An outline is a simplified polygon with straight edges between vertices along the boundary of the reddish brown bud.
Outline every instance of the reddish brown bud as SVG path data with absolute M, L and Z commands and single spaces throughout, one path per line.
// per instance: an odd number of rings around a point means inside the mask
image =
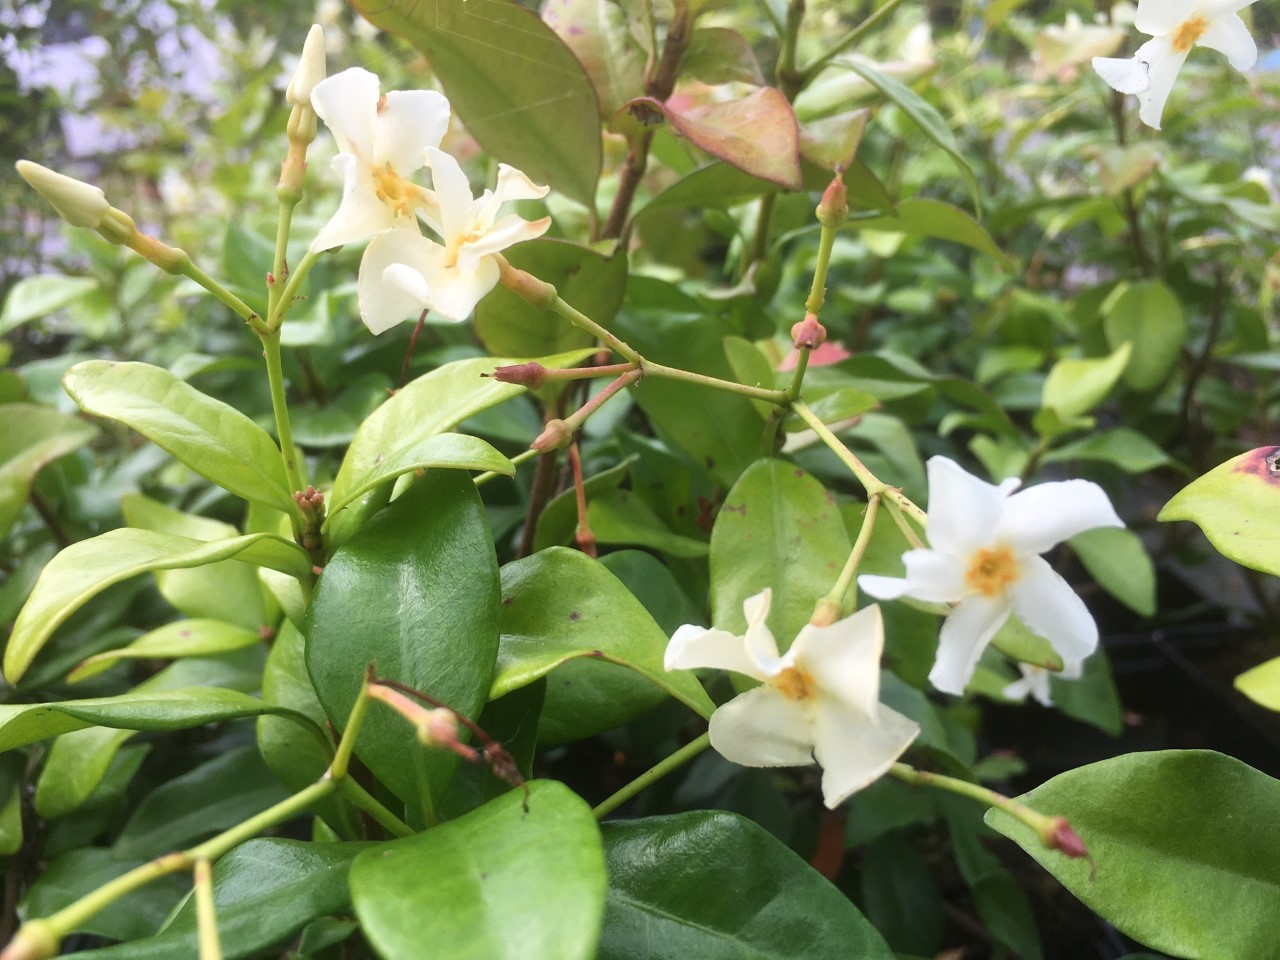
M 561 448 L 568 445 L 571 441 L 573 436 L 573 429 L 567 422 L 561 419 L 552 419 L 546 423 L 544 430 L 531 444 L 531 448 L 543 453 L 547 453 Z
M 1066 817 L 1056 817 L 1053 822 L 1054 826 L 1050 841 L 1049 846 L 1060 851 L 1070 858 L 1075 859 L 1089 857 L 1088 851 L 1083 841 L 1071 826 Z
M 826 189 L 816 211 L 818 221 L 825 227 L 837 227 L 847 221 L 849 213 L 847 199 L 847 190 L 842 178 L 842 171 L 837 170 L 836 175 Z
M 308 486 L 305 491 L 298 491 L 293 494 L 293 498 L 303 512 L 319 510 L 323 506 L 324 500 L 324 494 L 311 486 Z
M 521 364 L 510 365 L 497 367 L 492 374 L 492 378 L 502 382 L 521 385 L 533 390 L 542 386 L 547 372 L 546 368 L 538 362 L 530 362 Z
M 796 349 L 815 349 L 819 347 L 826 341 L 827 331 L 814 314 L 807 314 L 803 320 L 793 325 L 791 335 Z

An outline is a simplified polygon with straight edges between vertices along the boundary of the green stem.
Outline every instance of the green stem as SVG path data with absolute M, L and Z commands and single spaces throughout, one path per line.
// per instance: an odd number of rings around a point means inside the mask
M 1041 814 L 1010 798 L 977 784 L 940 774 L 919 770 L 903 763 L 895 763 L 888 772 L 896 779 L 913 786 L 937 788 L 970 798 L 988 806 L 997 808 L 1019 820 L 1037 833 L 1047 847 L 1057 847 L 1053 838 L 1062 825 L 1062 819 Z
M 305 481 L 293 442 L 285 389 L 279 329 L 261 333 L 264 360 L 266 364 L 277 435 L 281 450 L 283 463 L 291 493 L 304 491 Z M 290 516 L 296 538 L 300 536 L 304 520 L 300 508 L 291 512 Z
M 603 388 L 572 414 L 564 419 L 564 423 L 569 430 L 576 433 L 581 428 L 588 418 L 592 415 L 610 399 L 624 388 L 637 382 L 643 377 L 643 371 L 639 368 L 632 368 Z
M 539 455 L 539 451 L 532 449 L 528 449 L 510 458 L 512 464 L 518 467 Z M 480 474 L 475 477 L 474 482 L 477 485 L 482 485 L 492 480 L 507 475 L 493 471 L 489 471 Z
M 300 286 L 310 270 L 324 253 L 308 251 L 302 260 L 292 272 L 273 309 L 269 312 L 266 326 L 268 330 L 277 331 L 283 322 L 284 316 L 290 308 Z
M 839 226 L 823 224 L 821 231 L 819 247 L 812 280 L 810 293 L 805 305 L 808 313 L 817 316 L 825 303 L 826 285 L 830 262 L 835 240 L 839 230 Z
M 871 14 L 867 19 L 838 39 L 801 71 L 802 83 L 801 89 L 813 81 L 827 64 L 831 60 L 859 41 L 864 36 L 873 29 L 900 5 L 904 0 L 888 0 L 884 4 Z
M 671 367 L 641 359 L 640 364 L 645 377 L 653 376 L 685 382 L 708 387 L 771 403 L 782 405 L 787 402 L 786 391 L 782 390 L 754 387 Z
M 368 815 L 392 835 L 398 837 L 406 837 L 414 834 L 413 830 L 351 777 L 344 777 L 338 783 L 339 790 L 345 798 Z
M 845 598 L 852 584 L 858 568 L 870 543 L 880 503 L 880 496 L 874 495 L 869 498 L 861 528 L 848 559 L 837 580 L 827 595 L 826 601 L 843 613 Z
M 640 354 L 602 326 L 572 306 L 557 293 L 550 303 L 549 308 L 575 325 L 589 332 L 607 344 L 616 352 L 631 363 L 639 365 L 643 363 Z
M 285 277 L 287 269 L 287 245 L 293 212 L 298 200 L 292 196 L 279 202 L 278 221 L 270 283 L 268 289 L 268 317 L 273 317 L 276 313 L 286 282 Z
M 264 328 L 261 317 L 249 306 L 194 264 L 188 256 L 181 266 L 181 273 L 198 284 L 212 294 L 258 332 L 262 332 Z
M 822 440 L 851 471 L 870 497 L 882 495 L 889 488 L 872 473 L 831 431 L 813 411 L 802 401 L 798 400 L 791 405 L 793 410 Z
M 602 819 L 630 799 L 661 778 L 694 758 L 710 745 L 710 733 L 705 733 L 698 738 L 678 750 L 615 793 L 593 809 L 593 813 L 597 820 Z
M 920 537 L 907 521 L 901 504 L 896 499 L 888 498 L 885 503 L 895 524 L 904 537 L 913 548 L 924 548 L 924 544 Z
M 194 893 L 196 904 L 199 948 L 199 960 L 222 960 L 222 952 L 218 935 L 215 903 L 213 893 L 211 863 L 206 859 L 199 859 L 194 866 Z
M 330 765 L 327 777 L 336 780 L 341 780 L 346 776 L 358 732 L 370 705 L 367 680 L 362 685 L 350 712 L 348 721 Z
M 805 12 L 805 0 L 789 0 L 784 27 L 781 34 L 781 48 L 775 72 L 775 78 L 777 85 L 789 102 L 803 89 L 806 81 L 801 71 L 797 71 L 797 50 L 799 35 Z

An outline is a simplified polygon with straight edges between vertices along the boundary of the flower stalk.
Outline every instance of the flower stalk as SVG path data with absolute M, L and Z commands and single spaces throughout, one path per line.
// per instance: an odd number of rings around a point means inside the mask
M 694 758 L 710 746 L 710 735 L 709 731 L 673 753 L 593 808 L 593 814 L 597 820 L 602 819 L 648 787 Z
M 223 956 L 218 934 L 213 888 L 212 868 L 209 860 L 203 858 L 196 861 L 193 872 L 194 876 L 194 896 L 196 904 L 199 951 L 199 960 L 222 960 Z

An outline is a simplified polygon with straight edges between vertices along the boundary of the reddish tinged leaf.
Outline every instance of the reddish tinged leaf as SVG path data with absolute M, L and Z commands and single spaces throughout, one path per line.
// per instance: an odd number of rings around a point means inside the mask
M 681 61 L 680 72 L 682 79 L 691 78 L 709 84 L 743 82 L 763 87 L 765 79 L 749 42 L 737 31 L 721 27 L 700 27 L 694 31 L 689 47 Z
M 834 170 L 837 166 L 847 169 L 854 159 L 869 118 L 869 109 L 863 108 L 803 124 L 800 136 L 800 152 L 803 158 L 827 170 Z

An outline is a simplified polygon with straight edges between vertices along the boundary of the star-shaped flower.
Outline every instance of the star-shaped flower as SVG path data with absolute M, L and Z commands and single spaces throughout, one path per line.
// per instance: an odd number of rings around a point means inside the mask
M 1245 71 L 1253 67 L 1258 57 L 1256 44 L 1237 12 L 1255 0 L 1140 0 L 1134 26 L 1153 38 L 1139 48 L 1132 59 L 1094 58 L 1093 67 L 1109 85 L 1122 93 L 1139 95 L 1140 101 L 1140 119 L 1149 126 L 1160 130 L 1163 109 L 1183 64 L 1193 46 L 1202 46 L 1222 52 L 1237 70 Z
M 743 603 L 749 629 L 742 638 L 721 630 L 684 625 L 673 635 L 665 655 L 665 669 L 723 668 L 752 678 L 762 683 L 717 709 L 710 720 L 710 744 L 728 760 L 745 766 L 764 767 L 808 765 L 815 759 L 823 767 L 822 787 L 825 803 L 830 809 L 883 775 L 919 733 L 918 724 L 879 703 L 880 659 L 883 646 L 883 625 L 879 608 L 873 605 L 826 627 L 805 625 L 786 654 L 782 656 L 766 623 L 772 592 L 767 589 Z
M 435 214 L 435 194 L 408 179 L 425 165 L 425 150 L 439 146 L 449 124 L 450 108 L 447 100 L 435 91 L 396 91 L 381 96 L 379 77 L 365 69 L 352 68 L 315 83 L 311 96 L 312 106 L 331 131 L 340 149 L 331 166 L 343 179 L 343 198 L 337 211 L 313 241 L 311 250 L 320 251 L 364 240 L 400 226 L 416 224 L 416 212 Z
M 937 657 L 929 679 L 938 690 L 959 695 L 970 680 L 983 650 L 1014 611 L 1031 630 L 1046 638 L 1066 662 L 1080 662 L 1096 648 L 1099 633 L 1091 614 L 1069 585 L 1039 554 L 1079 533 L 1101 526 L 1123 527 L 1103 490 L 1092 482 L 1077 480 L 1039 484 L 1014 494 L 1020 482 L 1014 478 L 996 486 L 976 478 L 945 457 L 935 456 L 927 463 L 930 499 L 926 531 L 930 548 L 910 550 L 904 556 L 906 579 L 867 575 L 858 578 L 859 587 L 879 600 L 911 597 L 928 602 L 956 604 L 942 626 Z
M 496 188 L 474 199 L 464 172 L 453 157 L 432 147 L 427 149 L 438 207 L 422 213 L 424 221 L 441 237 L 442 244 L 426 237 L 413 225 L 376 236 L 362 261 L 358 285 L 361 316 L 375 334 L 428 309 L 440 317 L 457 322 L 466 320 L 477 304 L 498 283 L 499 267 L 495 254 L 519 242 L 539 237 L 550 227 L 550 217 L 530 222 L 514 214 L 498 217 L 502 204 L 520 199 L 541 199 L 550 188 L 536 185 L 521 171 L 501 163 Z

